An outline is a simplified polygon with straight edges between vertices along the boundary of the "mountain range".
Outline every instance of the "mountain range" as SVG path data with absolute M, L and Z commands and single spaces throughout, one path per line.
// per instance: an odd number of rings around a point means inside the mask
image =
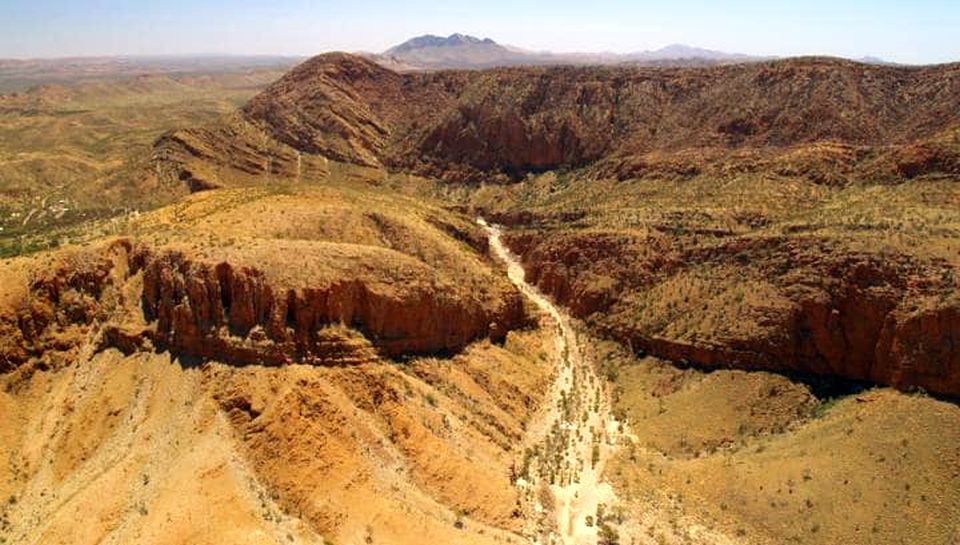
M 489 38 L 481 38 L 457 33 L 446 37 L 429 34 L 413 38 L 370 57 L 389 68 L 405 70 L 456 69 L 480 69 L 500 66 L 573 64 L 578 65 L 607 65 L 628 63 L 647 65 L 678 65 L 683 66 L 708 65 L 769 60 L 769 57 L 719 51 L 680 44 L 673 44 L 654 50 L 625 53 L 603 52 L 599 53 L 532 51 L 508 45 L 500 44 Z

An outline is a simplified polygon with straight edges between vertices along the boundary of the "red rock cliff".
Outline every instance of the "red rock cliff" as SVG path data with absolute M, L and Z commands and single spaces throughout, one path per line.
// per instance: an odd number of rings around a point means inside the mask
M 72 253 L 31 281 L 16 306 L 3 309 L 0 326 L 5 341 L 0 346 L 0 368 L 6 372 L 32 359 L 54 364 L 84 346 L 115 346 L 125 351 L 160 348 L 181 356 L 240 364 L 337 363 L 356 360 L 356 353 L 376 351 L 391 358 L 408 354 L 455 353 L 477 338 L 501 339 L 525 320 L 521 296 L 508 283 L 492 284 L 484 296 L 467 297 L 421 262 L 379 249 L 361 249 L 344 257 L 346 264 L 358 270 L 353 276 L 325 277 L 310 270 L 305 283 L 297 283 L 257 267 L 254 263 L 270 264 L 270 258 L 255 251 L 248 255 L 239 254 L 236 261 L 194 257 L 175 249 L 154 250 L 123 240 L 92 250 Z M 309 250 L 291 248 L 303 257 Z M 376 261 L 383 256 L 390 262 Z
M 578 233 L 541 236 L 532 234 L 507 236 L 507 243 L 523 257 L 528 279 L 600 330 L 636 348 L 664 358 L 707 366 L 802 371 L 877 382 L 903 388 L 919 387 L 943 394 L 960 396 L 960 301 L 950 295 L 960 289 L 949 265 L 894 256 L 852 252 L 835 253 L 816 240 L 770 239 L 726 243 L 707 250 L 685 251 L 672 244 L 667 236 L 636 240 L 617 233 Z M 702 307 L 706 302 L 678 294 L 659 312 L 637 313 L 637 306 L 646 293 L 672 281 L 694 264 L 715 267 L 721 276 L 724 265 L 736 262 L 745 272 L 744 289 L 766 284 L 770 290 L 769 301 L 760 301 L 746 312 L 735 309 L 744 303 L 725 300 L 708 290 L 699 296 L 711 298 L 709 311 Z M 716 312 L 720 320 L 740 320 L 735 333 L 726 333 L 722 324 L 698 331 L 695 324 L 684 328 L 674 326 L 709 312 Z M 656 292 L 659 299 L 672 297 L 666 292 Z
M 818 145 L 824 143 L 844 149 L 842 162 L 852 162 L 842 177 L 912 177 L 918 173 L 955 172 L 960 154 L 954 141 L 935 138 L 960 126 L 960 65 L 914 68 L 872 66 L 834 59 L 799 59 L 703 68 L 535 67 L 474 71 L 398 74 L 360 57 L 327 53 L 304 62 L 247 104 L 242 115 L 276 139 L 300 151 L 365 165 L 383 165 L 461 181 L 503 176 L 514 177 L 532 171 L 597 164 L 599 171 L 627 178 L 648 172 L 687 173 L 701 171 L 717 164 L 746 168 L 763 159 L 776 168 L 806 171 L 818 170 L 823 162 Z M 939 143 L 915 149 L 908 146 L 931 139 Z

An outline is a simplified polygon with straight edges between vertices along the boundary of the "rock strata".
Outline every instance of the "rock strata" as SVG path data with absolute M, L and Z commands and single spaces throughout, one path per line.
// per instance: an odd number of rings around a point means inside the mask
M 360 57 L 337 53 L 320 55 L 305 62 L 246 104 L 241 117 L 275 140 L 299 152 L 367 166 L 384 166 L 457 181 L 517 179 L 530 172 L 589 166 L 599 175 L 627 178 L 651 175 L 690 176 L 705 172 L 725 173 L 763 169 L 806 174 L 831 186 L 853 180 L 902 180 L 925 174 L 955 173 L 960 155 L 954 133 L 960 122 L 960 65 L 913 68 L 867 65 L 835 59 L 811 58 L 696 68 L 574 67 L 537 67 L 399 74 Z M 207 142 L 236 139 L 227 129 L 202 135 Z M 240 169 L 250 169 L 249 161 L 241 157 Z
M 553 236 L 519 235 L 506 237 L 513 250 L 523 256 L 528 279 L 571 309 L 572 313 L 632 347 L 663 358 L 705 366 L 811 372 L 960 396 L 960 302 L 954 294 L 960 289 L 951 266 L 933 261 L 924 262 L 906 257 L 849 252 L 836 253 L 818 240 L 775 239 L 721 244 L 709 250 L 683 251 L 665 238 L 636 239 L 621 234 L 585 233 Z M 695 264 L 713 269 L 718 279 L 698 291 L 695 285 L 672 292 L 662 286 L 677 285 Z M 724 284 L 724 271 L 735 264 L 741 268 L 742 284 Z M 638 305 L 663 304 L 650 312 L 638 312 Z M 766 295 L 754 301 L 745 292 L 753 288 Z M 696 322 L 715 313 L 720 323 Z M 732 290 L 740 290 L 734 297 L 726 295 Z
M 101 348 L 113 346 L 127 353 L 150 348 L 163 349 L 189 359 L 210 359 L 237 364 L 281 365 L 291 363 L 338 364 L 362 361 L 380 355 L 393 357 L 416 354 L 448 354 L 457 352 L 476 339 L 487 338 L 498 341 L 524 322 L 524 309 L 518 292 L 493 288 L 487 297 L 463 297 L 425 264 L 392 251 L 371 248 L 339 257 L 324 247 L 312 254 L 304 248 L 289 248 L 310 259 L 347 259 L 349 266 L 374 272 L 345 276 L 302 278 L 277 276 L 257 265 L 268 265 L 271 259 L 261 252 L 239 253 L 222 260 L 200 257 L 172 248 L 155 249 L 123 239 L 93 250 L 71 254 L 30 282 L 14 308 L 5 308 L 0 323 L 5 336 L 0 359 L 4 371 L 59 352 L 73 352 L 89 342 Z

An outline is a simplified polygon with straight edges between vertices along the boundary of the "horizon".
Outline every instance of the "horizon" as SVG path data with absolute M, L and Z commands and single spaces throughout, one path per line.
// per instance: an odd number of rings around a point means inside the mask
M 353 55 L 378 55 L 386 53 L 389 49 L 417 38 L 428 37 L 444 38 L 458 35 L 485 40 L 487 37 L 454 32 L 449 34 L 438 34 L 428 33 L 410 37 L 381 51 L 361 50 L 330 49 L 311 53 L 254 53 L 232 52 L 195 52 L 75 55 L 60 56 L 24 57 L 0 57 L 0 61 L 34 62 L 41 61 L 62 61 L 132 60 L 143 61 L 222 59 L 244 60 L 249 59 L 283 59 L 302 60 L 329 53 L 341 53 Z M 649 49 L 625 51 L 558 50 L 518 48 L 516 49 L 533 54 L 572 55 L 624 55 L 660 52 L 675 47 L 682 47 L 718 53 L 751 57 L 753 61 L 771 61 L 810 58 L 832 58 L 860 62 L 881 62 L 893 65 L 910 66 L 921 66 L 960 63 L 960 59 L 925 63 L 915 63 L 890 61 L 885 58 L 873 55 L 853 57 L 830 54 L 802 54 L 781 56 L 756 54 L 739 51 L 723 51 L 702 47 L 697 44 L 676 42 Z M 515 48 L 514 44 L 507 44 L 493 40 L 496 45 Z
M 0 61 L 25 62 L 116 61 L 120 60 L 141 61 L 167 61 L 210 60 L 288 60 L 303 61 L 319 55 L 338 53 L 357 56 L 380 55 L 387 51 L 375 51 L 331 49 L 308 54 L 236 53 L 203 52 L 126 54 L 82 55 L 38 57 L 0 57 Z M 915 67 L 959 64 L 960 59 L 926 63 L 901 63 L 871 55 L 856 58 L 825 54 L 804 54 L 785 56 L 765 56 L 737 51 L 721 51 L 701 47 L 695 44 L 671 43 L 652 49 L 639 51 L 565 51 L 520 49 L 531 54 L 568 55 L 598 55 L 625 56 L 633 54 L 654 53 L 676 46 L 696 49 L 725 54 L 740 55 L 747 57 L 743 62 L 771 62 L 798 59 L 834 59 L 862 63 L 876 62 L 893 66 Z M 497 45 L 513 47 L 513 44 L 504 44 L 494 41 Z M 425 34 L 411 37 L 411 39 L 431 35 Z
M 855 59 L 874 57 L 901 64 L 935 64 L 960 61 L 960 41 L 953 39 L 954 28 L 960 27 L 960 6 L 941 0 L 924 0 L 907 6 L 888 1 L 874 4 L 859 0 L 840 3 L 817 0 L 798 6 L 783 2 L 734 1 L 719 6 L 699 0 L 685 0 L 666 5 L 646 1 L 629 5 L 610 0 L 602 0 L 589 8 L 567 1 L 548 4 L 540 1 L 517 5 L 498 0 L 479 6 L 459 1 L 440 7 L 418 0 L 400 7 L 381 0 L 353 2 L 338 0 L 317 5 L 301 0 L 285 0 L 269 5 L 254 1 L 203 0 L 196 2 L 142 2 L 132 7 L 116 0 L 102 0 L 92 5 L 78 6 L 59 0 L 40 5 L 14 0 L 0 24 L 0 58 L 24 60 L 109 57 L 269 56 L 302 57 L 329 51 L 378 53 L 415 36 L 465 34 L 532 51 L 624 54 L 655 50 L 675 44 L 739 54 L 770 57 L 827 56 Z

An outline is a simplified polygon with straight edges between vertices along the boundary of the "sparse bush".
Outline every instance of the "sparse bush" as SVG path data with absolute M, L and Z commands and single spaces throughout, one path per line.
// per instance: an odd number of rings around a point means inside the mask
M 620 541 L 619 532 L 607 523 L 603 523 L 599 525 L 598 534 L 598 545 L 619 545 Z

